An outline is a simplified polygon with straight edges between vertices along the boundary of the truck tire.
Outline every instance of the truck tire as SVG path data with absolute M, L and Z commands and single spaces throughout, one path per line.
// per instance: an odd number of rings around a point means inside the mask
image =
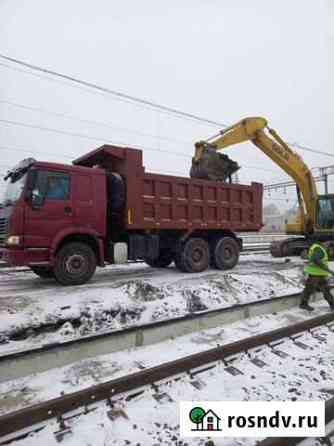
M 149 266 L 157 268 L 165 268 L 169 266 L 172 263 L 173 259 L 173 254 L 169 251 L 167 251 L 163 250 L 156 259 L 145 258 L 145 261 Z
M 31 267 L 31 270 L 38 276 L 45 279 L 54 278 L 54 272 L 52 269 L 48 269 L 44 267 L 40 267 L 36 266 L 35 267 Z
M 209 265 L 210 261 L 210 255 L 208 243 L 204 239 L 197 237 L 191 237 L 182 245 L 176 265 L 182 271 L 192 273 L 196 273 L 201 272 L 207 269 Z
M 212 262 L 214 267 L 221 270 L 232 269 L 238 262 L 239 258 L 240 248 L 238 242 L 232 237 L 223 237 L 218 239 L 214 246 L 212 254 Z
M 92 248 L 87 244 L 79 242 L 73 242 L 63 246 L 57 254 L 54 270 L 56 280 L 61 284 L 66 286 L 73 285 L 80 285 L 89 281 L 95 272 L 97 261 L 96 256 Z

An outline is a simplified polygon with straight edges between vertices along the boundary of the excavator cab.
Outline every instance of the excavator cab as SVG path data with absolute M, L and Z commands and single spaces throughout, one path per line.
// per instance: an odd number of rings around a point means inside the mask
M 325 230 L 334 231 L 334 194 L 330 195 L 320 195 L 318 199 L 316 210 L 316 225 L 319 231 L 327 231 Z

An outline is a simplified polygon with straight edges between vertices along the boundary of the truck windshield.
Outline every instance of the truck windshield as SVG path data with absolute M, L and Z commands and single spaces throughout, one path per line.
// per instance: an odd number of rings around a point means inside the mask
M 26 173 L 15 181 L 13 183 L 11 178 L 7 178 L 7 186 L 5 189 L 1 202 L 4 206 L 8 206 L 11 205 L 19 199 L 20 197 L 26 181 L 27 173 Z

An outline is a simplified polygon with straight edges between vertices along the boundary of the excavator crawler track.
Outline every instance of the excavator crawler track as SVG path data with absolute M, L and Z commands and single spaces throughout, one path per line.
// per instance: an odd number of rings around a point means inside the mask
M 273 241 L 270 246 L 270 252 L 273 257 L 297 256 L 301 255 L 303 251 L 308 249 L 311 243 L 311 242 L 304 238 L 286 238 L 288 239 L 277 241 Z

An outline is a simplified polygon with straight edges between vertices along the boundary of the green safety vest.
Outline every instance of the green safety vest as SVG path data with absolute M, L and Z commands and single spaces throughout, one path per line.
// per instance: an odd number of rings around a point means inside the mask
M 310 248 L 308 254 L 309 263 L 305 266 L 304 271 L 307 275 L 316 276 L 327 277 L 331 274 L 326 271 L 320 268 L 319 266 L 312 262 L 312 260 L 315 249 L 320 249 L 323 251 L 324 255 L 322 262 L 327 268 L 328 266 L 328 254 L 326 250 L 320 245 L 315 243 Z

